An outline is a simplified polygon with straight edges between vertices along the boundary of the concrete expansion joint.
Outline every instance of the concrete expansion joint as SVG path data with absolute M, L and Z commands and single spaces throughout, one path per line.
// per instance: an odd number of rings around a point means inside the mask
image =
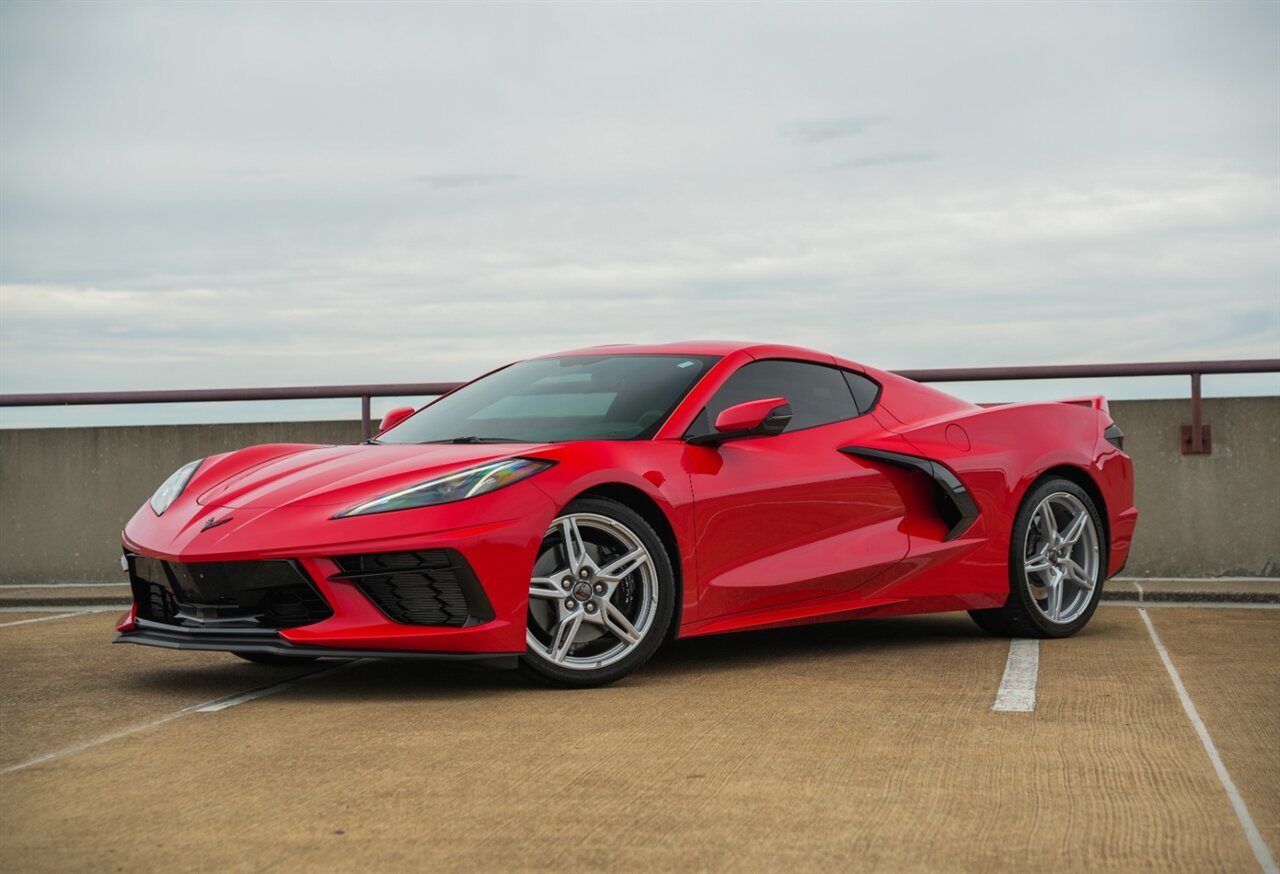
M 1208 603 L 1268 604 L 1280 603 L 1280 578 L 1249 578 L 1170 578 L 1150 579 L 1118 578 L 1108 581 L 1104 586 L 1101 600 L 1120 601 Z

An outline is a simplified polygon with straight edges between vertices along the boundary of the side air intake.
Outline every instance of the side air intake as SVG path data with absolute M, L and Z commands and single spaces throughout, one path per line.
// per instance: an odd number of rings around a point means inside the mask
M 883 450 L 856 446 L 847 446 L 840 449 L 842 453 L 925 473 L 933 482 L 937 495 L 939 516 L 951 527 L 943 539 L 949 541 L 957 538 L 972 525 L 979 515 L 979 510 L 971 495 L 953 471 L 941 463 L 926 458 Z

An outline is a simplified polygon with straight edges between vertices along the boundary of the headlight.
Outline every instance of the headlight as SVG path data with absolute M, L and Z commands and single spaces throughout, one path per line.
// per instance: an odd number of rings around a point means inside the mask
M 556 462 L 525 458 L 511 458 L 474 467 L 433 479 L 393 493 L 357 505 L 337 514 L 333 518 L 370 514 L 450 503 L 485 494 L 513 484 L 553 466 Z
M 150 506 L 157 515 L 162 515 L 182 493 L 204 459 L 201 459 L 189 463 L 180 468 L 164 481 L 150 499 Z

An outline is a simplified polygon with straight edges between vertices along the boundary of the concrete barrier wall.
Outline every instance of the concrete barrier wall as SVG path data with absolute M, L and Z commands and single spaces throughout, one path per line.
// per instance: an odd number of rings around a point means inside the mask
M 169 473 L 192 459 L 253 444 L 279 442 L 349 443 L 359 439 L 359 423 L 334 422 L 0 430 L 0 581 L 7 584 L 70 581 L 119 581 L 120 527 Z M 1137 503 L 1142 515 L 1126 576 L 1280 576 L 1280 397 L 1205 400 L 1205 419 L 1213 426 L 1213 455 L 1181 456 L 1177 428 L 1189 420 L 1189 400 L 1115 402 L 1112 413 L 1127 435 L 1126 449 L 1133 455 L 1137 469 Z
M 1179 427 L 1190 422 L 1190 400 L 1118 401 L 1111 404 L 1111 414 L 1126 434 L 1125 450 L 1135 459 L 1136 499 L 1140 519 L 1126 576 L 1173 577 L 1259 576 L 1280 577 L 1280 397 L 1212 398 L 1203 400 L 1203 420 L 1212 426 L 1213 452 L 1208 455 L 1181 455 Z
M 0 582 L 121 581 L 119 538 L 124 524 L 169 474 L 188 461 L 249 445 L 267 443 L 351 443 L 360 440 L 360 423 L 333 422 L 29 429 L 0 430 Z

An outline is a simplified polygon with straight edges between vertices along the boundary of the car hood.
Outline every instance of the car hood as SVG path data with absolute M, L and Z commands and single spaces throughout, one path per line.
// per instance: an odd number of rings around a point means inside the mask
M 447 473 L 491 460 L 526 454 L 540 448 L 540 444 L 438 444 L 416 445 L 363 444 L 315 447 L 273 458 L 237 473 L 198 495 L 197 502 L 204 506 L 234 508 L 327 507 L 349 506 Z

